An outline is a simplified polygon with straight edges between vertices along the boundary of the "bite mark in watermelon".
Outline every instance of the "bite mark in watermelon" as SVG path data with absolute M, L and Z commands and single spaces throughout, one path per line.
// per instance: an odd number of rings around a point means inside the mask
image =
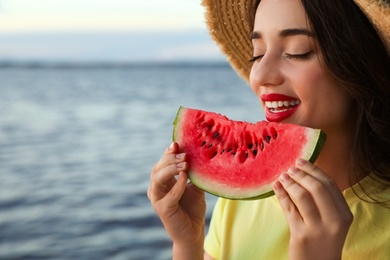
M 221 114 L 188 108 L 180 107 L 174 121 L 173 140 L 179 143 L 181 151 L 186 153 L 189 166 L 188 175 L 192 183 L 207 192 L 218 196 L 230 199 L 256 199 L 268 197 L 274 195 L 272 185 L 279 176 L 293 166 L 298 158 L 302 158 L 314 163 L 327 137 L 323 131 L 297 125 L 262 121 L 255 123 L 231 120 Z

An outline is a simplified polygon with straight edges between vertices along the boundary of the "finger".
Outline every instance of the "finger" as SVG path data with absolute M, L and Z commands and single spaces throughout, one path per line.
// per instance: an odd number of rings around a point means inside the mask
M 186 170 L 187 165 L 183 165 L 183 160 L 185 160 L 185 154 L 172 154 L 170 155 L 164 155 L 156 165 L 154 166 L 150 175 L 150 186 L 148 190 L 148 198 L 152 201 L 151 194 L 155 187 L 159 185 L 165 185 L 168 189 L 174 184 L 174 175 L 178 175 L 180 170 Z M 169 179 L 173 179 L 173 180 L 169 180 Z M 166 183 L 169 181 L 170 183 Z
M 326 225 L 329 231 L 334 234 L 342 232 L 343 233 L 347 232 L 353 220 L 353 216 L 346 201 L 336 183 L 331 179 L 322 171 L 314 165 L 304 160 L 301 160 L 296 163 L 299 168 L 292 176 L 301 184 L 309 189 L 318 208 L 322 220 Z
M 178 164 L 185 161 L 186 159 L 186 154 L 184 153 L 179 153 L 177 154 L 167 154 L 163 155 L 159 161 L 153 166 L 151 176 L 152 177 L 161 170 L 166 167 L 173 164 Z
M 319 168 L 315 165 L 303 159 L 298 159 L 296 162 L 296 168 L 297 168 L 302 171 L 308 173 L 315 178 L 326 184 L 330 185 L 334 185 L 336 187 L 333 182 L 332 179 Z
M 186 157 L 186 153 L 176 153 L 179 151 L 179 147 L 178 143 L 174 142 L 164 151 L 163 157 L 153 166 L 150 176 L 150 185 L 147 192 L 147 196 L 152 203 L 157 200 L 164 196 L 172 187 L 175 184 L 176 180 L 174 176 L 178 175 L 180 171 L 186 171 L 189 166 L 185 163 Z
M 308 190 L 303 187 L 293 179 L 287 174 L 282 174 L 279 179 L 281 184 L 288 195 L 290 199 L 295 205 L 300 215 L 304 222 L 311 223 L 317 223 L 320 219 L 320 215 L 314 200 L 313 200 L 312 196 Z
M 324 172 L 314 165 L 306 161 L 302 160 L 297 160 L 297 168 L 291 168 L 289 172 L 291 177 L 310 192 L 319 209 L 321 216 L 332 219 L 341 213 L 349 213 L 349 208 L 341 192 L 333 180 L 328 177 Z
M 160 160 L 153 166 L 151 174 L 151 180 L 154 174 L 155 174 L 165 167 L 171 164 L 177 164 L 186 160 L 186 154 L 184 153 L 178 153 L 179 151 L 179 146 L 177 142 L 174 142 L 170 144 L 170 145 L 164 152 L 164 153 Z
M 152 203 L 163 198 L 172 188 L 177 182 L 175 176 L 179 175 L 183 171 L 187 171 L 189 165 L 185 162 L 181 162 L 177 164 L 171 164 L 161 170 L 157 174 L 152 175 L 151 180 L 149 195 L 150 199 Z
M 164 198 L 164 200 L 168 200 L 173 204 L 177 204 L 183 195 L 184 192 L 186 188 L 188 179 L 187 174 L 183 171 L 182 170 L 179 174 L 179 176 L 176 182 L 171 189 Z
M 273 186 L 275 194 L 278 200 L 284 214 L 289 225 L 290 231 L 291 233 L 300 232 L 304 223 L 304 221 L 302 217 L 295 204 L 287 192 L 284 188 L 280 181 L 276 181 Z
M 164 152 L 164 154 L 172 154 L 178 152 L 178 146 L 177 142 L 172 142 L 167 148 Z
M 165 184 L 176 176 L 182 171 L 187 171 L 188 167 L 188 163 L 184 161 L 183 162 L 173 163 L 165 167 L 155 174 L 152 178 L 152 182 L 158 184 Z
M 176 158 L 175 154 L 177 153 L 179 148 L 177 143 L 176 142 L 172 142 L 165 150 L 160 160 L 153 166 L 152 173 L 153 174 L 157 172 L 162 168 L 169 164 Z
M 154 208 L 164 223 L 164 219 L 166 220 L 175 213 L 178 207 L 178 202 L 183 194 L 185 190 L 187 182 L 187 176 L 184 172 L 180 172 L 177 180 L 170 190 L 166 193 L 164 195 L 162 198 L 156 201 L 152 202 Z
M 173 154 L 182 152 L 184 151 L 181 151 L 178 143 L 174 141 L 174 142 L 171 143 L 164 152 L 164 154 Z
M 310 174 L 323 182 L 330 188 L 332 196 L 333 196 L 336 201 L 342 200 L 344 205 L 346 205 L 344 197 L 342 193 L 335 182 L 319 168 L 313 164 L 307 161 L 302 159 L 298 159 L 297 164 L 297 168 L 301 170 Z
M 296 164 L 298 169 L 309 174 L 322 182 L 327 186 L 328 186 L 330 191 L 331 191 L 332 196 L 337 200 L 341 199 L 345 200 L 340 190 L 334 181 L 320 169 L 318 167 L 311 163 L 307 161 L 302 159 L 298 159 Z
M 301 219 L 297 211 L 297 209 L 286 190 L 284 188 L 280 181 L 276 181 L 273 186 L 274 191 L 277 198 L 287 218 L 297 219 Z
M 175 176 L 179 174 L 179 172 L 183 170 L 187 170 L 187 164 L 184 162 L 180 162 L 176 164 L 174 162 L 158 171 L 155 169 L 152 170 L 152 174 L 150 176 L 150 184 L 147 191 L 147 196 L 151 201 L 152 199 L 152 194 L 154 190 L 155 192 L 157 187 L 157 190 L 159 186 L 164 186 L 164 189 L 169 190 L 174 184 L 176 180 L 175 181 Z

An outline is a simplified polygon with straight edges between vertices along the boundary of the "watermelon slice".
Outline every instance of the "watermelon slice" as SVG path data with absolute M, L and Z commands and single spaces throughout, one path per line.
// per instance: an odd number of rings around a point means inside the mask
M 207 192 L 218 196 L 230 199 L 256 199 L 268 197 L 274 195 L 272 185 L 281 173 L 286 172 L 292 166 L 299 157 L 314 162 L 318 155 L 327 137 L 323 131 L 296 125 L 262 121 L 255 123 L 231 120 L 224 116 L 216 113 L 193 109 L 180 107 L 174 121 L 173 140 L 179 143 L 181 151 L 186 153 L 189 166 L 188 175 L 192 183 Z

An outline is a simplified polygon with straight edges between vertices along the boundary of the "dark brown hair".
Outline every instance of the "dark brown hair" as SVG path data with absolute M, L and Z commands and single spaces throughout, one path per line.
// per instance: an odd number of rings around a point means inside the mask
M 352 98 L 355 104 L 356 121 L 354 143 L 351 153 L 351 169 L 355 173 L 373 174 L 379 180 L 386 183 L 390 183 L 390 56 L 383 42 L 372 24 L 353 0 L 301 0 L 303 4 L 323 54 L 324 61 L 328 69 Z M 372 201 L 376 199 L 371 196 Z
M 325 65 L 332 75 L 337 79 L 348 94 L 352 97 L 355 107 L 354 111 L 356 120 L 354 141 L 351 153 L 350 166 L 352 174 L 351 181 L 358 179 L 357 173 L 370 174 L 376 180 L 390 185 L 390 55 L 379 35 L 367 17 L 356 4 L 353 0 L 301 0 L 312 28 L 322 52 Z M 253 26 L 254 20 L 254 14 L 260 1 L 257 1 L 255 8 L 249 12 L 248 20 Z M 381 201 L 371 194 L 367 194 L 370 201 L 383 203 L 390 206 L 390 202 Z

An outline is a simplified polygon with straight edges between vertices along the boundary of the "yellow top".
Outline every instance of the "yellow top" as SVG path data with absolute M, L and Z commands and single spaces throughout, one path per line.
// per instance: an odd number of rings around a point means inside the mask
M 205 251 L 216 259 L 244 259 L 248 260 L 255 259 L 288 259 L 289 230 L 287 222 L 275 196 L 263 200 L 249 201 L 228 200 L 220 198 L 215 206 L 209 230 L 205 240 Z M 343 250 L 343 259 L 390 259 L 390 209 L 377 204 L 366 202 L 358 197 L 355 192 L 361 197 L 367 198 L 358 184 L 342 192 L 354 216 L 354 220 L 349 231 Z M 381 199 L 390 200 L 390 187 L 374 182 L 369 176 L 360 183 L 369 194 L 377 194 Z

